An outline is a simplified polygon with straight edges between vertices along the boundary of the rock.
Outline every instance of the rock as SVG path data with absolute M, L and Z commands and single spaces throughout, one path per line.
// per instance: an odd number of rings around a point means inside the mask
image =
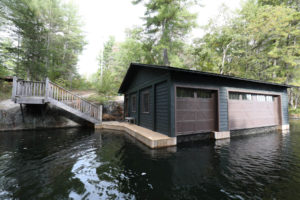
M 116 121 L 116 117 L 113 116 L 109 114 L 103 114 L 102 118 L 104 122 L 105 121 Z
M 19 104 L 15 104 L 12 100 L 7 100 L 0 102 L 0 131 L 15 130 L 31 129 L 42 128 L 56 128 L 75 127 L 82 126 L 74 121 L 66 112 L 61 109 L 54 106 L 48 105 L 47 104 L 43 105 L 23 105 L 23 116 L 22 113 L 21 108 Z
M 109 101 L 103 104 L 103 121 L 113 121 L 118 120 L 116 121 L 121 121 L 123 120 L 124 108 L 124 104 L 123 100 L 119 100 L 115 101 Z

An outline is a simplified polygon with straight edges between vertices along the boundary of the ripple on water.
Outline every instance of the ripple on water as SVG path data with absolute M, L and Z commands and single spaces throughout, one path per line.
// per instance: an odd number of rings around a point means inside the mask
M 95 133 L 88 130 L 78 129 L 53 130 L 37 132 L 36 131 L 0 133 L 0 199 L 33 199 L 37 198 L 46 199 L 192 199 L 300 199 L 299 191 L 300 185 L 300 122 L 295 122 L 291 127 L 291 132 L 287 134 L 273 133 L 233 138 L 227 140 L 212 142 L 199 142 L 183 144 L 176 147 L 155 150 L 151 150 L 129 137 L 119 133 L 100 132 Z

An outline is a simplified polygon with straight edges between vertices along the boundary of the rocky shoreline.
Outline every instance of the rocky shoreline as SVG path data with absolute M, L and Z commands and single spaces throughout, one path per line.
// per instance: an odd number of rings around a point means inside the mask
M 15 103 L 10 100 L 5 100 L 0 102 L 0 131 L 21 130 L 33 129 L 56 128 L 61 128 L 78 127 L 82 125 L 70 119 L 65 115 L 64 111 L 56 107 L 47 104 L 43 105 L 22 105 L 22 110 L 20 105 Z
M 65 111 L 59 108 L 49 104 L 41 105 L 23 105 L 21 106 L 8 99 L 0 102 L 0 131 L 26 130 L 31 129 L 63 128 L 79 127 L 81 126 L 88 125 L 80 119 Z M 103 121 L 121 121 L 123 118 L 123 101 L 109 101 L 103 105 Z

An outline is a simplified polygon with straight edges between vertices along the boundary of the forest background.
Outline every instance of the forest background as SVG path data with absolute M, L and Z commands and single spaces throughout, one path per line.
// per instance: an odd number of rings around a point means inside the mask
M 114 37 L 110 37 L 104 44 L 98 58 L 99 70 L 88 79 L 82 77 L 78 74 L 77 67 L 78 59 L 87 43 L 84 34 L 82 21 L 78 14 L 78 10 L 73 3 L 59 0 L 0 0 L 0 78 L 15 75 L 21 78 L 33 80 L 43 80 L 47 77 L 66 88 L 74 90 L 93 90 L 98 93 L 90 98 L 92 100 L 102 102 L 116 96 L 122 80 L 131 62 L 150 64 L 167 65 L 181 68 L 192 69 L 278 83 L 300 86 L 300 2 L 296 0 L 247 0 L 243 2 L 240 9 L 235 11 L 234 15 L 229 15 L 226 6 L 222 7 L 221 12 L 218 17 L 223 19 L 213 18 L 202 28 L 205 32 L 204 36 L 190 40 L 190 32 L 199 25 L 196 22 L 197 14 L 190 11 L 192 7 L 201 4 L 201 1 L 193 0 L 133 0 L 132 4 L 143 4 L 146 10 L 143 17 L 144 25 L 126 30 L 126 39 L 122 42 L 116 41 Z M 300 104 L 300 90 L 292 87 L 289 91 L 289 100 L 291 112 L 300 112 L 298 108 Z M 0 91 L 0 99 L 9 97 L 10 88 L 8 84 L 1 82 Z M 216 22 L 222 20 L 221 24 Z

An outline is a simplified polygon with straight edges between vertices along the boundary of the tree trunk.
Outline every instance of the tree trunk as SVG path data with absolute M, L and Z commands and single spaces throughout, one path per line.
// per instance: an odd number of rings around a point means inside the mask
M 31 80 L 30 79 L 30 71 L 31 70 L 27 69 L 27 81 Z
M 169 66 L 170 65 L 168 57 L 168 53 L 166 48 L 164 48 L 163 53 L 163 62 L 165 66 Z
M 227 44 L 223 51 L 222 65 L 220 70 L 220 74 L 223 74 L 224 72 L 224 67 L 227 54 L 227 52 L 232 42 L 231 40 L 231 42 Z
M 295 97 L 294 108 L 295 109 L 297 109 L 298 105 L 299 96 L 298 95 Z

